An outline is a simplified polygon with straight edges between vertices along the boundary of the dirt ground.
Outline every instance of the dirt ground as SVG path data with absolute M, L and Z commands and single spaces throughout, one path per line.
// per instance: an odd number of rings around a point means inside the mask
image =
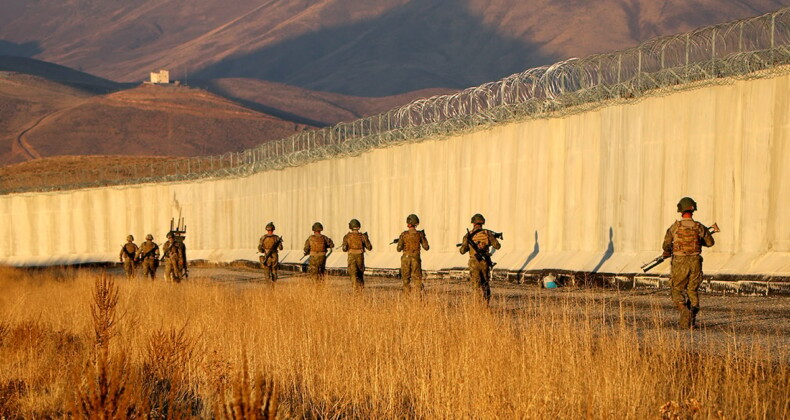
M 503 312 L 528 322 L 549 322 L 552 315 L 575 308 L 578 315 L 593 302 L 594 313 L 586 315 L 610 324 L 620 319 L 622 307 L 627 324 L 636 324 L 641 340 L 650 341 L 651 336 L 663 331 L 677 331 L 679 340 L 689 345 L 702 347 L 709 344 L 725 353 L 734 346 L 751 345 L 761 346 L 768 357 L 777 356 L 790 362 L 790 297 L 739 296 L 715 294 L 701 294 L 701 311 L 698 317 L 699 328 L 691 331 L 676 329 L 677 313 L 671 302 L 669 289 L 617 290 L 597 288 L 569 288 L 546 289 L 533 285 L 520 285 L 496 281 L 492 285 L 491 309 L 496 312 Z M 241 287 L 269 287 L 260 269 L 248 267 L 191 267 L 189 281 L 211 281 Z M 469 281 L 430 279 L 425 282 L 425 293 L 467 294 L 472 289 Z M 400 293 L 402 284 L 400 279 L 366 276 L 366 293 Z M 306 274 L 280 271 L 280 278 L 275 287 L 283 287 L 312 281 Z M 344 277 L 329 276 L 327 286 L 351 293 L 350 279 Z M 120 268 L 112 268 L 111 272 L 122 276 Z M 535 305 L 541 305 L 536 319 L 534 309 Z M 161 270 L 156 281 L 163 281 Z

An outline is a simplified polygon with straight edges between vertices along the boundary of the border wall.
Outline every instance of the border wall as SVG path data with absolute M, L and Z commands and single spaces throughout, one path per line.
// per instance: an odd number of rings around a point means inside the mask
M 433 131 L 422 131 L 408 141 L 385 142 L 363 134 L 346 141 L 329 156 L 326 147 L 309 149 L 310 137 L 301 139 L 309 148 L 296 150 L 296 139 L 279 141 L 280 148 L 292 143 L 291 154 L 279 153 L 269 145 L 244 156 L 264 159 L 225 173 L 206 173 L 166 182 L 169 178 L 65 191 L 24 192 L 0 195 L 0 263 L 29 266 L 116 261 L 127 233 L 140 239 L 149 232 L 162 242 L 172 217 L 186 217 L 189 258 L 216 262 L 257 261 L 256 245 L 266 223 L 273 220 L 285 239 L 284 264 L 297 264 L 313 221 L 322 221 L 326 233 L 339 245 L 350 218 L 360 218 L 375 247 L 366 259 L 370 270 L 391 270 L 399 266 L 399 256 L 388 243 L 403 230 L 407 213 L 418 213 L 432 247 L 423 257 L 424 269 L 442 274 L 464 269 L 467 259 L 455 250 L 473 213 L 484 213 L 491 229 L 506 233 L 502 249 L 493 256 L 499 271 L 519 281 L 550 273 L 605 275 L 621 283 L 660 282 L 660 277 L 640 277 L 640 265 L 658 255 L 665 230 L 676 219 L 675 204 L 681 196 L 693 196 L 699 204 L 698 221 L 720 225 L 716 247 L 704 251 L 706 274 L 715 280 L 740 282 L 759 293 L 785 292 L 790 282 L 790 96 L 790 71 L 781 60 L 769 59 L 781 50 L 788 57 L 787 42 L 777 47 L 771 37 L 772 49 L 711 60 L 713 70 L 727 63 L 761 63 L 762 72 L 744 71 L 740 78 L 715 75 L 696 82 L 652 84 L 634 83 L 634 78 L 648 78 L 639 71 L 624 84 L 599 84 L 599 91 L 615 92 L 606 99 L 561 102 L 570 97 L 563 91 L 540 102 L 540 111 L 498 119 L 490 117 L 501 107 L 474 114 L 485 120 L 456 130 L 434 131 L 436 126 L 458 123 L 452 117 L 423 123 Z M 344 268 L 345 256 L 338 251 L 328 259 L 328 267 Z M 578 99 L 592 91 L 582 86 L 570 96 Z M 616 87 L 639 86 L 637 96 Z M 667 263 L 655 269 L 655 275 L 667 275 Z M 365 147 L 351 148 L 354 139 L 365 139 Z M 692 65 L 704 72 L 705 63 Z
M 681 196 L 693 196 L 699 204 L 698 221 L 720 224 L 716 247 L 704 252 L 706 274 L 744 280 L 757 276 L 762 281 L 785 281 L 790 275 L 790 128 L 790 73 L 754 80 L 730 81 L 606 106 L 565 117 L 527 120 L 459 135 L 374 150 L 351 156 L 240 177 L 0 196 L 0 216 L 7 222 L 0 226 L 0 262 L 15 265 L 44 265 L 115 261 L 127 233 L 140 238 L 151 232 L 161 242 L 173 216 L 186 217 L 189 258 L 213 261 L 257 260 L 255 247 L 266 223 L 273 220 L 285 241 L 284 263 L 297 263 L 313 221 L 322 221 L 327 235 L 339 244 L 352 216 L 361 220 L 375 247 L 366 259 L 368 268 L 397 268 L 400 258 L 388 243 L 403 230 L 407 213 L 418 213 L 432 247 L 424 256 L 424 269 L 434 271 L 461 269 L 467 260 L 455 251 L 473 213 L 484 213 L 488 227 L 505 233 L 502 249 L 493 256 L 498 269 L 521 274 L 551 270 L 628 275 L 640 272 L 640 265 L 658 255 L 665 230 L 676 219 L 675 204 Z M 344 267 L 346 256 L 337 251 L 328 261 L 329 267 Z M 655 270 L 666 274 L 668 263 Z

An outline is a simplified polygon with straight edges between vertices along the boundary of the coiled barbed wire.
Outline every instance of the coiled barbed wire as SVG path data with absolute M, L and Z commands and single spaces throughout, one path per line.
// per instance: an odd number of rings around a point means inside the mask
M 526 118 L 577 112 L 583 105 L 598 104 L 612 99 L 641 97 L 657 89 L 727 77 L 758 77 L 757 72 L 790 64 L 790 7 L 760 16 L 702 28 L 686 33 L 652 39 L 632 48 L 616 52 L 569 59 L 551 65 L 534 68 L 452 94 L 420 99 L 380 114 L 315 130 L 305 131 L 280 140 L 270 141 L 248 150 L 215 156 L 203 156 L 146 164 L 116 166 L 110 169 L 85 169 L 76 173 L 58 173 L 38 174 L 35 182 L 0 186 L 0 194 L 75 189 L 101 186 L 180 181 L 204 178 L 238 176 L 302 165 L 319 160 L 357 155 L 374 148 L 392 146 L 460 133 L 494 124 Z

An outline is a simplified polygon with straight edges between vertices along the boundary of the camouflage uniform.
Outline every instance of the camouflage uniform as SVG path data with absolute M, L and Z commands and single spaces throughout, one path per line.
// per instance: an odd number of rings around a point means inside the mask
M 482 297 L 487 303 L 490 299 L 490 280 L 491 268 L 483 257 L 478 260 L 477 252 L 469 245 L 470 238 L 477 246 L 481 253 L 488 254 L 489 248 L 500 249 L 501 246 L 492 231 L 482 228 L 482 224 L 486 222 L 481 215 L 474 215 L 471 222 L 475 224 L 475 229 L 463 237 L 460 249 L 461 255 L 469 252 L 470 256 L 469 261 L 470 277 L 473 289 L 482 291 Z
M 671 225 L 664 236 L 664 242 L 661 247 L 664 251 L 664 257 L 672 256 L 672 266 L 670 270 L 670 282 L 672 286 L 672 299 L 680 314 L 680 328 L 686 328 L 695 327 L 699 310 L 699 295 L 697 291 L 702 281 L 702 246 L 712 247 L 715 242 L 709 229 L 693 219 L 691 215 L 697 210 L 697 203 L 689 197 L 683 197 L 678 204 L 678 213 L 683 213 L 684 217 Z
M 403 292 L 410 292 L 414 287 L 421 292 L 424 288 L 422 280 L 421 255 L 421 248 L 427 251 L 430 247 L 424 232 L 416 230 L 416 223 L 410 223 L 408 230 L 402 232 L 397 242 L 397 252 L 403 252 L 401 259 L 401 275 L 403 283 Z
M 266 279 L 276 282 L 278 277 L 277 271 L 279 259 L 278 251 L 283 249 L 281 237 L 273 233 L 274 229 L 273 223 L 269 223 L 267 226 L 268 233 L 261 237 L 259 241 L 258 251 L 263 254 L 259 258 Z M 270 253 L 268 258 L 264 260 L 266 253 L 276 245 L 278 246 Z
M 367 233 L 359 233 L 360 224 L 356 219 L 352 219 L 348 226 L 353 230 L 344 236 L 342 244 L 342 250 L 348 253 L 348 273 L 352 282 L 352 286 L 355 291 L 361 290 L 364 286 L 364 272 L 365 268 L 364 261 L 364 254 L 365 250 L 372 251 L 372 245 L 368 237 Z
M 304 251 L 305 255 L 310 255 L 309 262 L 308 272 L 315 281 L 323 281 L 325 277 L 325 271 L 327 251 L 335 247 L 332 239 L 320 233 L 324 227 L 319 223 L 314 223 L 313 228 L 314 234 L 309 237 L 305 242 Z
M 142 265 L 144 276 L 149 276 L 153 281 L 157 268 L 160 255 L 159 248 L 157 244 L 153 242 L 153 236 L 149 234 L 146 236 L 146 240 L 140 247 L 137 256 Z
M 671 266 L 671 293 L 673 302 L 679 310 L 680 316 L 680 327 L 687 328 L 694 326 L 699 308 L 699 302 L 698 289 L 702 281 L 702 263 L 701 250 L 702 246 L 710 247 L 714 245 L 713 236 L 705 226 L 691 218 L 685 218 L 674 223 L 667 230 L 662 246 L 665 256 L 672 255 Z
M 135 264 L 137 260 L 137 253 L 139 250 L 138 246 L 133 243 L 134 239 L 132 235 L 128 235 L 126 244 L 122 246 L 119 257 L 120 261 L 123 262 L 125 272 L 128 278 L 132 278 L 135 273 Z
M 163 246 L 162 259 L 165 263 L 165 277 L 166 281 L 180 282 L 182 272 L 181 267 L 184 256 L 182 253 L 182 245 L 170 234 L 168 234 L 168 241 Z

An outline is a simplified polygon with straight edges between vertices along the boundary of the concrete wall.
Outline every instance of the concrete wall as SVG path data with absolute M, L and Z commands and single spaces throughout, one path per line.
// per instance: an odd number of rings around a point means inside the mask
M 323 221 L 325 232 L 339 244 L 352 216 L 360 219 L 375 248 L 368 256 L 368 267 L 399 267 L 399 257 L 388 243 L 405 228 L 405 216 L 417 212 L 433 248 L 423 256 L 426 270 L 466 266 L 466 257 L 458 254 L 455 245 L 466 231 L 471 214 L 484 213 L 490 229 L 506 232 L 502 250 L 493 256 L 499 267 L 515 270 L 560 269 L 616 273 L 638 273 L 640 265 L 658 255 L 665 230 L 676 218 L 676 202 L 685 195 L 694 197 L 700 206 L 696 218 L 706 224 L 718 222 L 717 246 L 705 252 L 707 274 L 751 274 L 790 276 L 790 75 L 764 79 L 732 82 L 642 99 L 569 116 L 512 123 L 453 137 L 430 140 L 243 178 L 125 187 L 112 187 L 57 193 L 17 194 L 0 197 L 0 262 L 18 265 L 56 264 L 117 259 L 124 237 L 131 232 L 139 241 L 150 232 L 161 242 L 172 218 L 180 213 L 186 218 L 189 258 L 217 261 L 256 260 L 256 245 L 266 223 L 273 220 L 285 240 L 284 261 L 297 261 L 313 221 Z M 344 266 L 344 255 L 339 251 L 329 259 L 329 266 Z M 655 270 L 666 273 L 667 263 Z

